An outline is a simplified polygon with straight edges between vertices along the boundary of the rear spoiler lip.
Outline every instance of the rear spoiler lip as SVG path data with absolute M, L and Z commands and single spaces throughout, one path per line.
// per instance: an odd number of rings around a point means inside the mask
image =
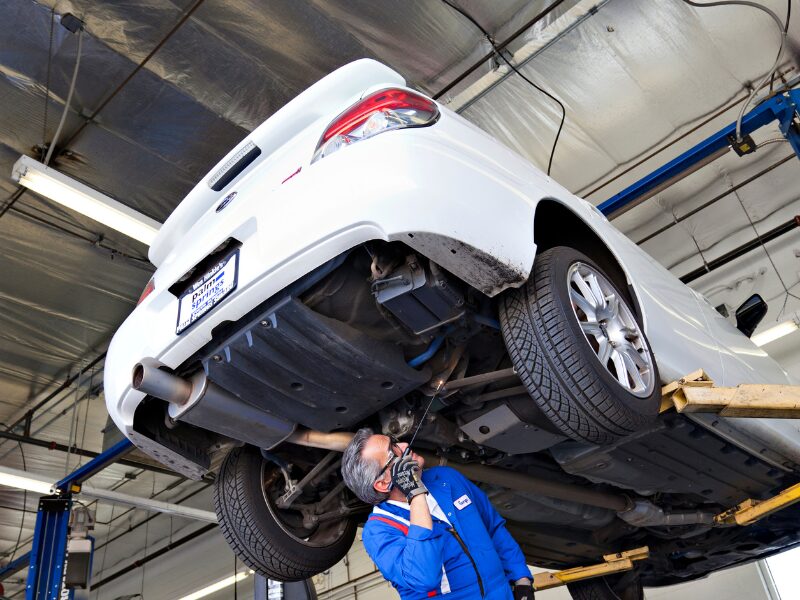
M 176 244 L 225 192 L 238 179 L 239 174 L 218 191 L 213 191 L 207 182 L 233 157 L 249 144 L 255 144 L 261 152 L 248 168 L 265 160 L 307 127 L 319 119 L 344 107 L 343 105 L 364 91 L 377 85 L 406 86 L 406 81 L 399 73 L 376 61 L 369 59 L 361 59 L 346 65 L 329 74 L 301 93 L 271 116 L 247 136 L 220 160 L 198 183 L 176 208 L 162 226 L 149 251 L 149 259 L 157 268 L 169 256 Z

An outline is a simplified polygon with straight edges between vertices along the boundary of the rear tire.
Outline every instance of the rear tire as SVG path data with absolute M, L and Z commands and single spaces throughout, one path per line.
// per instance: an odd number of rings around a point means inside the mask
M 515 370 L 534 401 L 557 429 L 572 439 L 595 444 L 607 444 L 641 429 L 657 417 L 660 401 L 660 387 L 655 361 L 641 326 L 636 319 L 630 298 L 612 283 L 613 279 L 585 255 L 570 247 L 555 247 L 537 254 L 532 275 L 523 288 L 509 291 L 500 301 L 499 314 L 502 333 Z
M 357 526 L 354 519 L 343 518 L 305 531 L 299 519 L 290 512 L 280 510 L 272 503 L 270 491 L 274 491 L 281 479 L 278 468 L 264 460 L 256 448 L 242 447 L 231 451 L 222 463 L 214 487 L 214 502 L 221 532 L 237 556 L 249 567 L 267 578 L 279 581 L 299 581 L 313 576 L 331 567 L 343 558 L 352 545 Z M 265 486 L 265 481 L 273 483 Z
M 601 577 L 577 582 L 567 585 L 570 594 L 574 600 L 644 600 L 644 595 L 641 580 L 633 573 L 616 576 Z

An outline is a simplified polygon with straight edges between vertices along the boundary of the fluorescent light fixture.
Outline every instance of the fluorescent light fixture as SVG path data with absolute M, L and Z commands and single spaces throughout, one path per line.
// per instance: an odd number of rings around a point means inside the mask
M 48 495 L 52 493 L 53 483 L 45 480 L 32 477 L 26 472 L 6 467 L 0 467 L 0 486 L 10 487 L 18 489 L 36 492 L 43 495 Z
M 797 330 L 798 328 L 798 323 L 794 320 L 788 320 L 777 325 L 758 334 L 752 336 L 751 339 L 756 345 L 760 347 L 785 336 Z
M 37 193 L 101 223 L 147 245 L 151 245 L 160 228 L 160 223 L 113 199 L 27 156 L 23 156 L 13 165 L 12 178 L 20 184 Z
M 227 588 L 244 579 L 250 576 L 251 572 L 241 572 L 219 581 L 193 593 L 178 599 L 181 600 L 198 600 L 223 589 Z

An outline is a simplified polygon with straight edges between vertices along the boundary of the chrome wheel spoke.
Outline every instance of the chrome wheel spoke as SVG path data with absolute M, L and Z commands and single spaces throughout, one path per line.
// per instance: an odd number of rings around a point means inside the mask
M 604 298 L 605 304 L 603 311 L 603 318 L 610 320 L 614 320 L 619 318 L 619 307 L 620 301 L 617 296 L 617 295 L 613 293 Z
M 596 308 L 588 302 L 585 297 L 584 297 L 574 290 L 570 288 L 570 297 L 573 305 L 580 309 L 589 318 L 595 320 L 596 318 Z
M 607 368 L 607 364 L 612 352 L 613 348 L 610 343 L 608 339 L 604 338 L 600 338 L 598 341 L 598 348 L 597 353 L 598 359 L 603 366 Z
M 611 355 L 611 359 L 614 366 L 616 377 L 620 384 L 627 389 L 631 388 L 629 381 L 627 368 L 622 354 L 615 349 Z
M 580 324 L 582 331 L 583 329 L 584 334 L 591 335 L 597 339 L 606 338 L 598 322 L 594 320 L 588 321 L 581 321 Z
M 643 362 L 636 351 L 624 351 L 619 353 L 621 354 L 627 374 L 633 382 L 633 389 L 642 389 L 646 387 L 642 374 L 639 369 L 645 366 Z M 636 360 L 637 357 L 640 360 Z
M 647 369 L 650 367 L 638 351 L 631 343 L 626 341 L 619 344 L 618 349 L 624 356 L 628 357 L 631 362 L 639 369 Z
M 598 309 L 597 299 L 587 283 L 577 270 L 576 270 L 571 279 L 578 289 L 580 295 L 593 307 L 593 313 Z
M 596 306 L 600 309 L 605 309 L 607 305 L 606 295 L 604 293 L 601 288 L 596 275 L 592 273 L 585 278 L 590 288 L 595 299 Z
M 567 272 L 567 286 L 574 314 L 585 338 L 604 369 L 628 392 L 642 398 L 650 396 L 655 385 L 652 358 L 642 331 L 626 301 L 602 272 L 587 263 L 574 262 Z

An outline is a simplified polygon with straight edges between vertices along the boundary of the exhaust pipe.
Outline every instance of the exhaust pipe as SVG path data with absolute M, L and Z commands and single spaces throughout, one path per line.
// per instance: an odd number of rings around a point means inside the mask
M 548 497 L 611 510 L 628 523 L 638 526 L 704 524 L 713 523 L 713 515 L 700 511 L 665 513 L 660 507 L 641 500 L 634 502 L 625 495 L 608 493 L 525 474 L 474 464 L 451 463 L 450 466 L 472 480 Z M 144 360 L 134 368 L 132 384 L 135 389 L 164 400 L 176 406 L 169 413 L 178 413 L 188 421 L 216 432 L 241 438 L 247 427 L 237 431 L 232 423 L 225 423 L 227 417 L 234 420 L 242 403 L 230 393 L 209 381 L 203 376 L 196 381 L 188 381 L 160 369 L 156 361 Z M 344 432 L 327 433 L 306 429 L 296 429 L 289 434 L 282 424 L 265 414 L 254 415 L 255 407 L 248 407 L 248 422 L 268 420 L 262 424 L 273 434 L 245 440 L 260 447 L 272 447 L 284 441 L 308 447 L 343 452 L 353 437 L 354 433 Z M 225 408 L 224 414 L 215 409 L 213 418 L 198 419 L 191 411 L 208 395 L 210 404 Z M 446 460 L 427 452 L 419 452 L 429 464 L 446 464 Z M 276 437 L 277 430 L 283 430 L 283 434 Z
M 354 436 L 354 433 L 342 432 L 325 433 L 313 430 L 302 429 L 296 431 L 285 440 L 285 441 L 304 446 L 324 449 L 334 451 L 343 452 Z
M 626 496 L 587 489 L 579 486 L 561 483 L 538 477 L 487 467 L 483 465 L 451 463 L 449 465 L 471 480 L 497 485 L 518 491 L 523 491 L 551 498 L 559 499 L 620 512 L 631 509 L 634 505 Z M 353 437 L 353 433 L 343 432 L 325 433 L 312 430 L 297 430 L 284 441 L 301 445 L 343 452 Z M 425 452 L 419 452 L 429 465 L 447 464 L 441 457 Z
M 288 420 L 270 414 L 257 406 L 245 402 L 237 396 L 208 379 L 202 370 L 194 374 L 187 380 L 160 369 L 161 364 L 152 359 L 145 359 L 134 367 L 131 387 L 146 394 L 169 402 L 167 413 L 171 420 L 185 422 L 210 431 L 263 448 L 271 448 L 281 443 L 294 433 L 296 425 Z
M 661 526 L 710 525 L 715 525 L 715 513 L 701 510 L 666 512 L 660 507 L 646 500 L 636 500 L 629 510 L 618 512 L 618 517 L 630 524 L 638 527 Z
M 192 395 L 192 383 L 160 369 L 158 362 L 148 359 L 144 359 L 133 368 L 132 385 L 133 389 L 177 405 L 182 406 L 186 404 Z

